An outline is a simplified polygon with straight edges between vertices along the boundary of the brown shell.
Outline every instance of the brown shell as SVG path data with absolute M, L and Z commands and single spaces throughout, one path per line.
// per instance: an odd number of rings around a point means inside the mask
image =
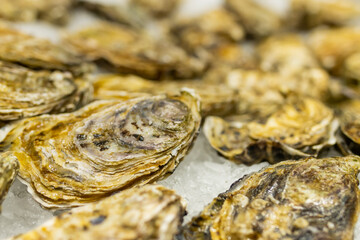
M 45 20 L 57 24 L 62 25 L 68 22 L 69 15 L 70 11 L 73 1 L 71 0 L 14 0 L 1 0 L 0 17 L 1 18 L 12 21 L 33 21 L 39 19 Z
M 63 112 L 73 110 L 89 102 L 92 98 L 92 85 L 88 82 L 82 79 L 74 80 L 71 74 L 58 71 L 54 71 L 40 70 L 36 71 L 11 63 L 0 61 L 0 121 L 14 120 L 26 117 L 29 117 L 51 112 Z
M 92 66 L 86 62 L 84 58 L 75 53 L 68 50 L 59 45 L 53 44 L 47 40 L 38 38 L 18 32 L 18 31 L 0 25 L 0 60 L 16 63 L 29 67 L 29 68 L 68 71 L 72 72 L 76 77 L 92 71 Z
M 263 37 L 277 32 L 281 30 L 283 24 L 281 18 L 276 14 L 265 8 L 259 4 L 252 0 L 240 0 L 242 1 L 234 0 L 226 0 L 225 3 L 226 8 L 230 11 L 233 12 L 237 19 L 244 28 L 247 34 L 257 37 Z
M 154 94 L 163 94 L 161 93 L 176 94 L 183 88 L 191 89 L 200 97 L 201 103 L 201 112 L 202 116 L 212 115 L 216 115 L 220 116 L 232 113 L 235 109 L 237 101 L 237 95 L 236 91 L 224 86 L 213 84 L 198 80 L 178 81 L 170 81 L 156 82 L 129 75 L 125 76 L 117 75 L 108 75 L 99 78 L 94 84 L 95 92 L 95 98 L 102 99 L 130 99 L 136 97 Z
M 170 15 L 175 12 L 178 7 L 182 2 L 182 0 L 130 0 L 130 4 L 140 9 L 145 12 L 151 16 L 158 18 L 168 17 Z
M 0 213 L 1 211 L 1 205 L 5 197 L 8 192 L 10 187 L 13 182 L 14 181 L 19 169 L 19 164 L 16 158 L 10 153 L 1 153 L 0 156 Z
M 27 233 L 21 234 L 13 237 L 12 240 L 29 240 L 50 239 L 54 240 L 75 239 L 99 240 L 100 239 L 126 240 L 147 239 L 160 240 L 173 239 L 179 231 L 185 211 L 185 207 L 180 196 L 176 195 L 173 191 L 158 185 L 148 185 L 138 188 L 130 189 L 114 195 L 98 202 L 74 209 L 64 213 L 50 220 L 43 225 Z
M 316 100 L 308 98 L 301 100 L 290 100 L 278 110 L 268 117 L 264 123 L 255 121 L 240 121 L 234 120 L 229 122 L 217 117 L 208 117 L 205 122 L 204 127 L 204 133 L 211 146 L 217 150 L 223 156 L 233 161 L 250 165 L 256 163 L 266 160 L 271 163 L 275 163 L 281 161 L 291 158 L 301 158 L 312 155 L 316 156 L 323 147 L 336 144 L 335 133 L 338 127 L 338 123 L 332 110 L 328 108 L 320 102 Z
M 345 25 L 354 19 L 360 16 L 360 5 L 356 1 L 346 0 L 333 0 L 329 1 L 317 0 L 291 0 L 291 9 L 288 16 L 287 24 L 292 27 L 309 29 L 324 24 L 334 26 L 338 26 Z
M 103 23 L 80 31 L 71 35 L 67 36 L 66 41 L 76 49 L 90 58 L 94 60 L 104 60 L 112 66 L 116 70 L 121 73 L 131 73 L 152 79 L 156 79 L 169 77 L 176 78 L 191 78 L 202 73 L 204 69 L 204 65 L 198 60 L 190 56 L 182 49 L 176 46 L 170 41 L 166 39 L 155 40 L 145 33 L 132 30 L 131 29 L 107 23 Z
M 173 171 L 187 152 L 198 133 L 201 120 L 199 103 L 198 99 L 188 92 L 182 92 L 182 94 L 170 97 L 164 96 L 153 96 L 133 99 L 126 101 L 100 101 L 94 102 L 79 110 L 70 114 L 50 115 L 44 115 L 16 122 L 1 129 L 0 135 L 3 140 L 0 146 L 2 151 L 12 151 L 20 163 L 20 177 L 27 186 L 29 191 L 42 206 L 49 208 L 60 208 L 77 206 L 96 201 L 117 191 L 144 184 L 160 179 Z
M 240 179 L 231 186 L 229 190 L 221 194 L 216 198 L 196 217 L 185 227 L 185 239 L 210 240 L 241 239 L 270 239 L 274 240 L 287 239 L 338 239 L 349 240 L 353 239 L 355 226 L 359 213 L 360 208 L 359 204 L 360 192 L 358 185 L 357 175 L 360 171 L 360 158 L 356 156 L 328 158 L 321 159 L 311 158 L 299 161 L 286 161 L 269 167 Z

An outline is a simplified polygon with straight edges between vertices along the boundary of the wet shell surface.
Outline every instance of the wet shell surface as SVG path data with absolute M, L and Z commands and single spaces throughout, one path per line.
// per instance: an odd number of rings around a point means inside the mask
M 63 112 L 73 110 L 89 102 L 92 98 L 92 87 L 90 83 L 84 80 L 80 79 L 75 80 L 70 73 L 66 73 L 58 71 L 39 70 L 35 71 L 22 66 L 6 62 L 0 61 L 0 121 L 16 120 L 21 118 L 34 116 L 51 112 Z
M 182 0 L 130 0 L 130 4 L 143 11 L 151 16 L 159 18 L 167 17 L 174 13 L 180 4 L 181 4 Z
M 186 239 L 210 239 L 214 240 L 227 239 L 335 239 L 349 240 L 353 239 L 355 225 L 359 214 L 359 200 L 360 194 L 357 177 L 360 170 L 360 158 L 356 156 L 318 159 L 310 158 L 299 161 L 286 161 L 266 168 L 256 173 L 248 175 L 234 183 L 229 190 L 221 194 L 216 198 L 196 217 L 185 227 L 185 233 Z
M 93 67 L 82 57 L 78 54 L 66 49 L 59 45 L 54 44 L 44 39 L 34 37 L 0 25 L 0 60 L 16 63 L 35 69 L 43 69 L 52 70 L 69 71 L 75 76 L 80 76 L 92 71 Z
M 39 19 L 45 20 L 53 23 L 62 25 L 66 23 L 69 17 L 69 13 L 73 2 L 72 0 L 22 0 L 1 0 L 0 18 L 12 21 L 27 21 L 25 22 L 33 21 Z
M 176 46 L 169 40 L 164 38 L 157 41 L 144 32 L 136 31 L 132 29 L 107 23 L 103 23 L 80 31 L 66 37 L 66 41 L 73 47 L 83 54 L 94 60 L 105 60 L 114 69 L 121 73 L 130 73 L 139 75 L 146 78 L 157 79 L 169 77 L 176 78 L 191 78 L 197 76 L 203 72 L 204 68 L 204 64 L 197 59 L 189 56 L 183 49 Z
M 217 150 L 223 156 L 233 161 L 249 165 L 261 162 L 265 160 L 274 163 L 291 158 L 303 158 L 312 155 L 316 156 L 323 147 L 336 144 L 335 133 L 338 127 L 338 122 L 335 118 L 333 111 L 320 102 L 310 98 L 306 98 L 302 100 L 293 100 L 289 101 L 278 110 L 268 117 L 265 122 L 233 120 L 229 122 L 223 119 L 216 117 L 208 117 L 205 122 L 204 127 L 204 132 L 207 139 L 213 148 Z
M 18 161 L 15 157 L 8 153 L 1 153 L 0 156 L 0 213 L 1 211 L 1 205 L 5 197 L 8 192 L 10 187 L 13 182 L 14 181 L 19 169 L 19 165 Z
M 200 80 L 166 81 L 160 82 L 156 82 L 129 75 L 125 76 L 117 75 L 107 75 L 99 78 L 94 84 L 95 92 L 95 97 L 99 99 L 130 99 L 136 97 L 154 94 L 163 94 L 161 93 L 176 94 L 183 88 L 191 89 L 200 97 L 201 103 L 201 110 L 202 116 L 212 115 L 216 115 L 220 116 L 232 113 L 235 109 L 237 101 L 237 95 L 236 91 L 225 86 L 221 86 L 214 84 L 210 84 Z
M 188 92 L 182 92 L 181 95 L 171 96 L 160 95 L 133 99 L 126 101 L 96 101 L 73 113 L 56 115 L 44 115 L 23 120 L 4 127 L 0 132 L 0 136 L 3 140 L 0 146 L 1 150 L 9 152 L 19 160 L 21 180 L 28 186 L 28 190 L 43 207 L 50 208 L 63 208 L 77 206 L 96 201 L 117 191 L 148 183 L 162 178 L 173 171 L 185 155 L 191 146 L 198 133 L 201 120 L 199 99 Z
M 148 185 L 146 186 L 133 188 L 114 195 L 95 203 L 88 204 L 64 213 L 50 220 L 43 225 L 29 232 L 15 236 L 11 240 L 30 240 L 47 239 L 60 240 L 80 239 L 97 240 L 102 239 L 125 240 L 147 239 L 162 240 L 173 239 L 179 231 L 185 211 L 185 207 L 183 203 L 183 199 L 173 191 L 158 185 Z

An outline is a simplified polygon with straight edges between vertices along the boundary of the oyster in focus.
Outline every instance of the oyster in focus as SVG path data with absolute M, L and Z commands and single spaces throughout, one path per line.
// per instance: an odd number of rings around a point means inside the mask
M 202 211 L 200 215 L 192 219 L 190 223 L 186 225 L 185 234 L 186 239 L 222 239 L 270 239 L 274 240 L 281 239 L 338 239 L 349 240 L 353 239 L 354 231 L 359 214 L 359 204 L 360 192 L 358 187 L 359 183 L 357 176 L 360 170 L 360 158 L 355 156 L 328 158 L 321 159 L 311 158 L 299 161 L 286 161 L 266 168 L 258 172 L 246 176 L 234 183 L 229 190 L 221 194 L 216 198 Z
M 10 187 L 15 179 L 16 176 L 18 172 L 19 166 L 19 164 L 16 158 L 9 153 L 1 153 L 0 156 L 0 213 L 1 211 L 1 205 Z
M 72 0 L 15 0 L 1 0 L 0 17 L 1 18 L 12 21 L 33 21 L 39 19 L 45 20 L 53 23 L 62 25 L 66 23 L 68 19 L 70 10 L 72 5 Z
M 159 18 L 166 17 L 172 14 L 178 7 L 182 1 L 183 0 L 130 0 L 130 4 L 131 4 L 135 6 L 145 12 L 151 16 L 153 16 Z
M 0 25 L 0 60 L 17 63 L 35 69 L 42 69 L 66 71 L 70 71 L 75 76 L 80 76 L 91 71 L 92 67 L 84 58 L 62 47 L 62 46 L 53 44 L 47 40 L 38 38 L 18 32 L 18 31 L 4 27 Z
M 157 240 L 162 240 L 173 239 L 179 231 L 185 211 L 185 207 L 183 203 L 183 199 L 170 190 L 158 185 L 148 185 L 138 188 L 130 189 L 114 195 L 96 203 L 89 204 L 85 206 L 71 210 L 51 219 L 43 225 L 27 233 L 18 235 L 10 239 L 13 240 L 29 240 L 50 239 L 54 240 L 77 239 L 97 240 L 101 239 L 124 240 L 148 239 Z
M 274 13 L 260 5 L 253 0 L 226 0 L 225 3 L 226 8 L 230 11 L 233 12 L 240 24 L 244 27 L 246 32 L 252 36 L 259 37 L 264 37 L 279 31 L 282 27 L 282 21 L 280 17 Z
M 357 52 L 360 52 L 360 29 L 348 27 L 333 29 L 323 29 L 315 31 L 311 34 L 310 39 L 310 45 L 312 49 L 324 68 L 325 68 L 335 75 L 345 77 L 352 77 L 346 75 L 349 71 L 349 64 L 347 59 Z
M 34 116 L 51 112 L 63 112 L 73 110 L 89 102 L 92 98 L 92 84 L 87 81 L 80 79 L 75 80 L 70 73 L 64 73 L 59 71 L 33 70 L 11 63 L 0 61 L 0 121 L 16 120 L 21 118 Z
M 259 118 L 263 118 L 268 116 L 281 107 L 284 103 L 288 95 L 294 94 L 298 96 L 309 96 L 318 99 L 324 99 L 327 97 L 329 88 L 329 76 L 321 69 L 314 68 L 307 71 L 303 71 L 291 76 L 283 75 L 273 72 L 264 72 L 256 70 L 249 70 L 237 69 L 228 73 L 226 81 L 226 85 L 233 89 L 238 91 L 239 99 L 237 110 L 239 114 L 252 114 Z
M 189 56 L 184 50 L 176 46 L 170 41 L 166 39 L 155 40 L 146 33 L 132 30 L 128 28 L 106 23 L 103 23 L 80 31 L 67 37 L 67 42 L 80 52 L 94 60 L 104 60 L 112 66 L 116 70 L 121 73 L 130 73 L 139 75 L 146 78 L 157 79 L 169 77 L 178 78 L 191 78 L 202 73 L 204 69 L 204 65 L 197 59 Z
M 291 99 L 278 110 L 271 115 L 262 123 L 263 119 L 257 119 L 260 121 L 242 121 L 237 120 L 228 122 L 218 117 L 208 117 L 205 122 L 204 127 L 205 136 L 212 147 L 225 157 L 235 162 L 250 165 L 266 160 L 272 164 L 281 161 L 291 158 L 301 158 L 309 156 L 316 156 L 323 147 L 336 144 L 335 133 L 338 127 L 338 123 L 332 110 L 327 107 L 319 101 L 309 98 L 295 100 Z
M 95 93 L 95 98 L 102 99 L 129 99 L 142 96 L 147 96 L 153 94 L 163 94 L 161 93 L 175 94 L 181 90 L 179 89 L 186 88 L 191 89 L 200 97 L 201 103 L 201 116 L 213 115 L 217 115 L 219 116 L 228 114 L 235 110 L 238 97 L 236 91 L 225 86 L 214 84 L 210 84 L 200 80 L 166 81 L 160 82 L 156 82 L 129 75 L 125 76 L 117 75 L 109 75 L 101 77 L 94 83 Z
M 184 91 L 181 95 L 171 96 L 160 95 L 133 99 L 126 101 L 96 101 L 70 114 L 46 115 L 25 119 L 6 126 L 0 132 L 1 139 L 4 139 L 0 145 L 0 151 L 11 151 L 19 161 L 20 165 L 19 177 L 28 186 L 28 190 L 41 205 L 47 208 L 63 208 L 77 206 L 96 201 L 114 192 L 155 181 L 174 171 L 176 167 L 187 152 L 198 133 L 201 120 L 199 103 L 198 99 L 188 92 Z
M 289 13 L 288 20 L 290 27 L 303 28 L 308 29 L 323 24 L 339 26 L 347 24 L 351 20 L 360 17 L 360 5 L 356 1 L 346 0 L 326 0 L 328 1 L 320 0 L 291 0 L 291 9 Z

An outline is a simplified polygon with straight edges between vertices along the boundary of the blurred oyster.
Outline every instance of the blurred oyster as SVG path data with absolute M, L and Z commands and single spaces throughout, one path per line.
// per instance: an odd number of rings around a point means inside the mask
M 212 115 L 217 115 L 219 116 L 228 114 L 234 111 L 237 101 L 237 96 L 236 91 L 225 86 L 214 84 L 205 83 L 204 81 L 196 80 L 172 81 L 156 82 L 148 80 L 135 76 L 108 75 L 108 76 L 101 77 L 94 83 L 95 93 L 95 97 L 99 99 L 127 99 L 154 94 L 158 94 L 167 93 L 172 95 L 178 93 L 183 88 L 191 89 L 200 97 L 201 103 L 201 116 Z
M 289 25 L 293 27 L 302 28 L 308 29 L 323 24 L 340 26 L 338 25 L 344 25 L 350 21 L 360 16 L 360 5 L 356 1 L 346 0 L 291 0 L 291 11 L 289 12 L 288 21 Z
M 0 213 L 1 211 L 1 205 L 7 193 L 17 174 L 19 168 L 19 164 L 16 158 L 17 157 L 15 157 L 8 153 L 1 153 L 0 156 Z
M 130 0 L 130 3 L 148 14 L 155 17 L 159 18 L 166 17 L 170 15 L 175 11 L 182 1 L 183 0 Z
M 38 19 L 42 19 L 56 24 L 65 24 L 68 20 L 70 9 L 72 5 L 72 0 L 15 0 L 1 0 L 0 18 L 6 19 L 12 21 L 33 21 Z
M 246 33 L 256 37 L 260 37 L 267 36 L 274 33 L 279 31 L 282 26 L 282 21 L 279 16 L 255 2 L 254 0 L 226 0 L 225 5 L 229 11 L 233 12 L 239 21 L 245 29 Z
M 29 191 L 42 206 L 49 208 L 60 208 L 77 206 L 96 201 L 117 191 L 155 181 L 173 171 L 187 152 L 198 133 L 201 120 L 199 102 L 194 96 L 187 92 L 183 92 L 179 95 L 170 97 L 162 96 L 156 96 L 132 99 L 128 101 L 100 101 L 94 102 L 79 110 L 70 114 L 50 115 L 44 115 L 16 122 L 1 129 L 0 136 L 4 139 L 0 146 L 1 151 L 12 151 L 20 163 L 20 177 L 27 186 Z
M 99 2 L 93 2 L 86 0 L 77 0 L 77 6 L 83 8 L 92 12 L 97 15 L 106 19 L 114 22 L 124 24 L 132 27 L 139 28 L 144 27 L 144 19 L 133 9 L 129 7 L 124 4 L 104 4 Z
M 183 49 L 177 47 L 166 39 L 155 40 L 143 32 L 138 32 L 124 27 L 103 23 L 83 30 L 67 37 L 67 42 L 80 52 L 95 60 L 104 60 L 110 64 L 113 68 L 122 73 L 130 73 L 137 74 L 144 77 L 154 79 L 164 78 L 168 76 L 175 78 L 191 78 L 200 74 L 204 68 L 203 64 L 198 60 L 189 56 Z
M 27 233 L 18 235 L 10 239 L 13 240 L 27 240 L 50 239 L 54 240 L 67 239 L 86 239 L 90 240 L 107 239 L 124 239 L 128 240 L 143 239 L 163 240 L 168 239 L 173 239 L 178 232 L 185 212 L 185 208 L 182 198 L 174 193 L 173 191 L 157 185 L 149 185 L 138 188 L 130 189 L 114 195 L 96 203 L 89 204 L 85 206 L 66 212 L 50 220 L 43 225 Z
M 291 158 L 299 158 L 312 155 L 316 156 L 323 147 L 336 143 L 335 135 L 338 125 L 332 110 L 328 108 L 319 101 L 308 98 L 301 100 L 290 100 L 277 111 L 267 118 L 264 123 L 253 121 L 233 121 L 229 122 L 217 117 L 208 117 L 205 122 L 204 127 L 204 132 L 210 144 L 214 148 L 223 156 L 233 161 L 250 165 L 256 163 L 266 160 L 271 163 L 275 163 L 281 161 Z
M 4 27 L 0 25 L 0 60 L 18 63 L 27 67 L 37 69 L 44 69 L 66 71 L 70 71 L 76 76 L 82 75 L 92 70 L 92 67 L 83 58 L 59 45 L 55 45 L 44 39 L 35 38 L 35 37 L 21 33 L 15 30 Z
M 311 158 L 300 161 L 287 161 L 266 168 L 259 172 L 248 175 L 234 183 L 229 190 L 221 194 L 202 211 L 200 215 L 192 219 L 190 223 L 186 225 L 185 232 L 186 239 L 270 239 L 274 240 L 281 239 L 353 239 L 355 225 L 359 214 L 359 202 L 360 194 L 357 177 L 360 170 L 360 158 L 355 156 L 328 158 L 321 159 Z
M 237 109 L 240 114 L 246 113 L 247 114 L 251 113 L 260 118 L 267 117 L 279 108 L 285 101 L 288 95 L 294 94 L 300 96 L 308 96 L 319 99 L 327 98 L 329 85 L 329 76 L 323 71 L 315 68 L 300 72 L 295 76 L 287 76 L 272 72 L 264 72 L 256 70 L 247 70 L 239 69 L 229 72 L 226 81 L 226 85 L 233 89 L 238 91 L 239 95 L 239 103 Z
M 338 134 L 338 140 L 339 146 L 344 155 L 355 154 L 360 155 L 360 146 L 359 148 L 360 140 L 360 100 L 351 100 L 343 103 L 338 107 L 340 111 L 340 131 Z
M 312 49 L 320 61 L 324 68 L 331 71 L 334 75 L 346 76 L 346 74 L 349 70 L 349 66 L 346 66 L 346 62 L 348 57 L 357 52 L 360 52 L 360 29 L 356 28 L 346 27 L 347 28 L 329 29 L 324 29 L 315 31 L 311 34 L 310 39 L 310 45 Z
M 36 71 L 14 64 L 0 61 L 0 121 L 14 120 L 26 117 L 34 116 L 51 112 L 61 112 L 73 110 L 89 102 L 92 98 L 92 87 L 90 83 L 81 79 L 74 80 L 71 74 L 57 71 L 52 72 L 45 70 L 40 70 Z

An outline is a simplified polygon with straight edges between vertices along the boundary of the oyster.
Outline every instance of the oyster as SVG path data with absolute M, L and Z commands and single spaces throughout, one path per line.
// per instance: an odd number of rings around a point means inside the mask
M 170 15 L 175 11 L 182 1 L 183 0 L 130 0 L 130 3 L 148 14 L 155 17 L 160 18 L 166 17 Z
M 228 191 L 221 194 L 216 198 L 202 211 L 200 215 L 192 219 L 190 223 L 186 225 L 185 232 L 186 239 L 284 239 L 353 239 L 355 225 L 359 214 L 359 202 L 360 194 L 357 177 L 360 170 L 360 158 L 355 156 L 327 158 L 322 159 L 310 158 L 299 161 L 288 161 L 280 163 L 244 177 L 233 184 Z
M 264 37 L 279 31 L 282 27 L 282 21 L 280 17 L 274 13 L 258 4 L 253 0 L 226 0 L 225 5 L 228 10 L 234 13 L 240 23 L 245 29 L 246 33 L 256 37 Z
M 124 239 L 128 240 L 137 239 L 156 239 L 160 240 L 173 239 L 178 232 L 185 214 L 185 208 L 182 198 L 170 190 L 158 185 L 149 185 L 137 188 L 127 190 L 109 197 L 101 201 L 84 206 L 64 213 L 50 220 L 43 225 L 27 233 L 18 235 L 10 239 L 12 240 L 51 239 L 55 240 L 74 239 L 107 239 L 120 240 Z
M 18 63 L 27 67 L 37 69 L 42 69 L 66 71 L 72 72 L 75 76 L 79 76 L 89 72 L 92 70 L 92 66 L 82 57 L 62 47 L 62 46 L 53 44 L 46 40 L 27 35 L 0 25 L 0 60 Z
M 309 98 L 295 100 L 291 99 L 278 110 L 268 117 L 264 123 L 255 121 L 241 121 L 237 120 L 228 122 L 218 117 L 208 117 L 205 122 L 204 127 L 204 133 L 211 146 L 217 150 L 223 156 L 233 161 L 249 165 L 260 162 L 264 160 L 274 163 L 291 158 L 297 158 L 306 157 L 312 155 L 316 156 L 323 147 L 336 144 L 335 133 L 338 127 L 338 123 L 334 115 L 333 111 L 324 105 L 319 101 Z
M 148 78 L 155 79 L 164 78 L 168 76 L 176 78 L 191 78 L 200 74 L 204 69 L 204 65 L 198 60 L 189 56 L 184 50 L 174 45 L 166 39 L 155 40 L 145 33 L 131 30 L 131 29 L 106 23 L 102 23 L 68 36 L 66 40 L 70 44 L 80 52 L 95 60 L 104 60 L 110 64 L 113 68 L 122 73 L 133 73 Z
M 60 208 L 77 206 L 96 201 L 117 191 L 155 181 L 173 171 L 187 152 L 198 133 L 201 120 L 199 103 L 198 99 L 188 92 L 181 92 L 183 94 L 170 97 L 164 95 L 132 99 L 127 101 L 96 101 L 70 114 L 46 115 L 25 119 L 6 126 L 0 131 L 0 135 L 4 139 L 0 145 L 1 151 L 10 151 L 18 158 L 20 165 L 19 175 L 24 183 L 28 186 L 28 190 L 41 205 L 48 208 Z
M 19 168 L 19 164 L 16 158 L 10 154 L 8 153 L 1 153 L 0 156 L 0 213 L 1 211 L 1 205 L 11 185 L 15 179 L 16 176 Z
M 0 17 L 1 18 L 13 21 L 33 21 L 38 19 L 42 19 L 56 24 L 64 24 L 67 22 L 72 4 L 72 0 L 15 0 L 1 0 Z
M 210 84 L 200 80 L 167 81 L 161 82 L 156 82 L 129 75 L 125 76 L 117 75 L 110 75 L 101 77 L 94 83 L 95 93 L 95 97 L 99 99 L 127 99 L 154 94 L 163 94 L 161 93 L 176 94 L 181 88 L 188 88 L 193 90 L 200 97 L 201 103 L 201 116 L 212 115 L 225 115 L 234 111 L 237 101 L 237 95 L 236 91 L 225 86 L 220 86 L 216 84 Z
M 89 102 L 92 97 L 92 85 L 88 82 L 82 79 L 74 80 L 71 74 L 58 71 L 54 71 L 40 70 L 36 71 L 11 63 L 0 61 L 0 121 L 14 120 L 26 117 L 29 117 L 51 112 L 61 112 L 73 110 Z
M 267 117 L 282 106 L 288 95 L 308 96 L 319 99 L 325 99 L 328 94 L 329 77 L 323 70 L 315 68 L 307 71 L 303 71 L 291 76 L 283 75 L 273 72 L 264 72 L 256 70 L 251 70 L 237 69 L 228 73 L 226 80 L 226 85 L 238 91 L 239 98 L 237 110 L 239 114 L 247 114 L 251 113 L 260 118 Z
M 320 0 L 291 0 L 291 9 L 289 13 L 288 20 L 289 25 L 293 27 L 302 28 L 308 29 L 322 24 L 333 25 L 339 26 L 347 24 L 351 20 L 360 17 L 360 5 L 356 1 L 346 0 L 326 0 L 328 1 Z
M 317 57 L 320 61 L 324 68 L 330 71 L 334 74 L 340 76 L 345 76 L 348 71 L 348 67 L 346 65 L 347 58 L 348 58 L 355 53 L 360 51 L 360 29 L 356 28 L 348 27 L 332 29 L 324 29 L 315 31 L 311 34 L 309 42 L 312 49 Z

